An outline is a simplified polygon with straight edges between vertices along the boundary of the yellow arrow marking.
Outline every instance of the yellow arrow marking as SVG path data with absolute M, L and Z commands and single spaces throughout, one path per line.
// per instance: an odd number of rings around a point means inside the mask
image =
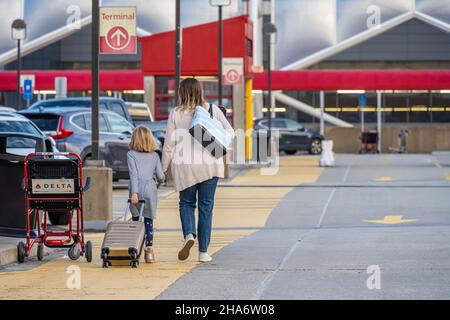
M 382 176 L 374 180 L 379 181 L 393 181 L 394 179 L 393 177 L 389 176 Z
M 404 217 L 401 215 L 391 215 L 389 216 L 385 216 L 383 220 L 364 220 L 364 222 L 372 223 L 385 224 L 398 224 L 402 223 L 415 222 L 419 220 L 417 219 L 401 219 Z

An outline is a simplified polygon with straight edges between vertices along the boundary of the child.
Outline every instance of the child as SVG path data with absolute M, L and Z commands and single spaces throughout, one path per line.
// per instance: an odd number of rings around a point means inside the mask
M 139 200 L 145 200 L 143 213 L 146 237 L 145 260 L 146 263 L 155 263 L 155 256 L 153 250 L 153 221 L 156 216 L 157 194 L 157 187 L 154 178 L 155 175 L 159 182 L 163 182 L 165 178 L 162 168 L 159 156 L 156 152 L 157 148 L 151 131 L 147 128 L 139 125 L 132 133 L 130 145 L 130 150 L 127 155 L 127 159 L 130 179 L 129 188 L 129 193 L 131 200 L 130 208 L 134 222 L 139 219 Z

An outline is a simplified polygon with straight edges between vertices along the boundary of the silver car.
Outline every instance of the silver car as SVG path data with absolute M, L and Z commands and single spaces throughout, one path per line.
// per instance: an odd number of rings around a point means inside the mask
M 45 133 L 55 139 L 58 149 L 64 152 L 74 152 L 80 155 L 83 161 L 89 160 L 92 156 L 91 135 L 91 110 L 84 108 L 66 108 L 68 107 L 49 111 L 29 110 L 20 112 L 25 116 L 31 120 Z M 103 110 L 99 112 L 99 143 L 100 159 L 105 160 L 106 165 L 113 169 L 113 179 L 128 179 L 127 154 L 131 136 L 134 126 L 125 119 L 114 112 Z M 158 147 L 160 147 L 160 143 L 156 140 Z

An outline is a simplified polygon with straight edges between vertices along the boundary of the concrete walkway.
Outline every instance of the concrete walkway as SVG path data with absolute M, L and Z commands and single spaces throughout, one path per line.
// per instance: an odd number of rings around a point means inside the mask
M 153 299 L 159 295 L 177 280 L 199 266 L 197 259 L 197 247 L 193 248 L 191 257 L 186 262 L 178 262 L 177 253 L 182 243 L 182 238 L 178 213 L 178 194 L 169 192 L 158 205 L 158 218 L 155 222 L 155 248 L 157 263 L 153 265 L 141 264 L 138 269 L 122 268 L 102 269 L 99 254 L 103 234 L 89 234 L 86 238 L 94 242 L 94 262 L 89 264 L 82 260 L 74 262 L 65 257 L 63 253 L 54 253 L 43 262 L 39 263 L 33 259 L 22 265 L 14 264 L 0 268 L 0 299 L 80 299 Z M 216 258 L 216 253 L 239 239 L 248 237 L 264 226 L 274 207 L 291 191 L 293 187 L 284 187 L 276 186 L 285 184 L 296 185 L 315 182 L 323 171 L 318 166 L 318 157 L 296 156 L 281 159 L 280 169 L 275 175 L 261 176 L 259 169 L 252 169 L 227 182 L 221 183 L 217 191 L 213 225 L 214 229 L 210 251 Z M 80 271 L 80 289 L 69 289 L 66 285 L 75 269 Z M 122 210 L 121 204 L 115 206 L 118 215 Z M 121 203 L 126 193 L 118 193 Z
M 200 266 L 179 279 L 160 295 L 158 299 L 403 299 L 450 299 L 450 184 L 449 178 L 450 167 L 440 163 L 432 155 L 370 155 L 364 156 L 342 155 L 337 158 L 337 167 L 326 169 L 316 183 L 292 188 L 273 210 L 264 227 L 252 234 L 234 242 L 216 254 L 213 263 Z

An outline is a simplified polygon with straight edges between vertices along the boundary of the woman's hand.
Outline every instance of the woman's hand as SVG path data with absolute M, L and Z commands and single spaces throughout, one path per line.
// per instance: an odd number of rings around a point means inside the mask
M 131 197 L 131 203 L 135 205 L 138 204 L 139 200 L 138 198 L 138 194 L 137 193 L 133 193 Z

